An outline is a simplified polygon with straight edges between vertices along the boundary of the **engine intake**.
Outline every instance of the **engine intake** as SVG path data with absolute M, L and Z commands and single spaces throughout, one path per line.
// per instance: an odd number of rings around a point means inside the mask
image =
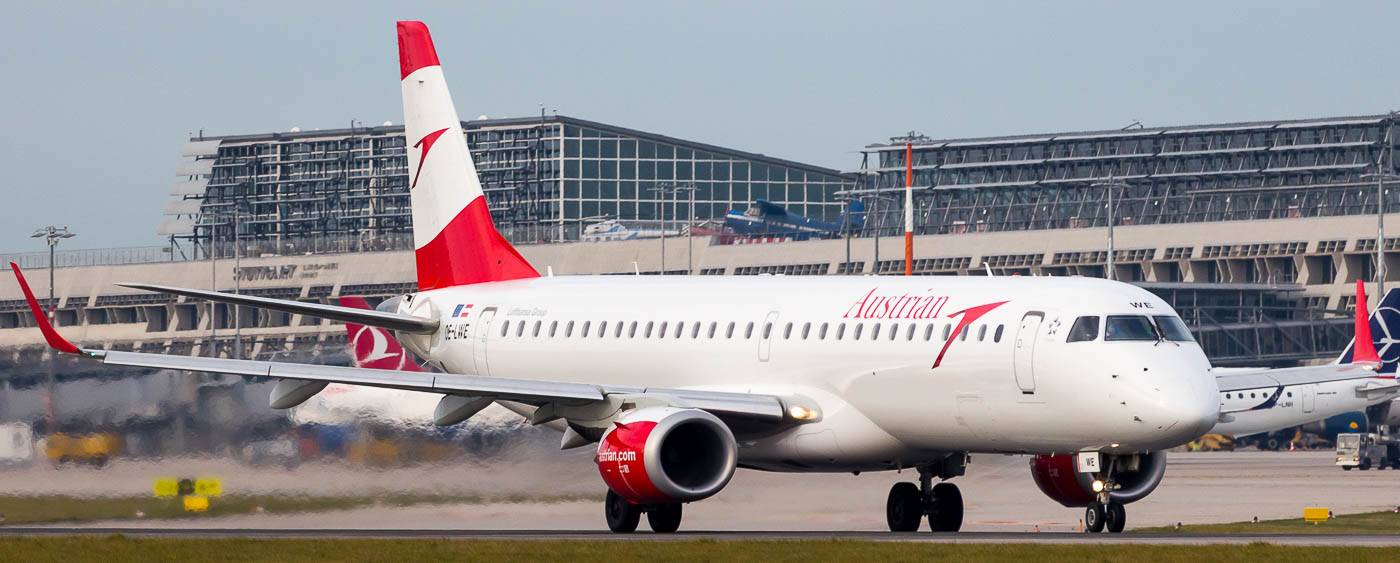
M 1093 483 L 1101 474 L 1078 472 L 1076 466 L 1076 454 L 1057 455 L 1038 455 L 1031 458 L 1030 467 L 1033 479 L 1042 492 L 1052 499 L 1067 507 L 1084 507 L 1095 501 Z M 1110 500 L 1125 504 L 1144 498 L 1156 488 L 1164 476 L 1166 464 L 1166 453 L 1161 451 L 1131 456 L 1121 456 L 1118 462 L 1123 469 L 1115 471 L 1113 479 L 1118 488 L 1109 492 Z
M 596 462 L 604 481 L 612 491 L 631 501 L 644 504 L 697 501 L 714 495 L 727 485 L 737 467 L 737 444 L 730 429 L 715 416 L 702 410 L 664 407 L 640 409 L 624 415 L 606 432 L 600 441 Z

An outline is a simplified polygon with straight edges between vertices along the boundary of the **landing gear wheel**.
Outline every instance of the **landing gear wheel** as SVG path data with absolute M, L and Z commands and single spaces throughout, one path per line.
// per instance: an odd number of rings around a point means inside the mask
M 894 532 L 910 532 L 917 531 L 923 518 L 924 498 L 916 484 L 908 482 L 897 483 L 891 488 L 887 502 L 887 520 L 890 530 Z
M 609 529 L 615 533 L 631 533 L 635 531 L 639 523 L 641 511 L 640 507 L 621 497 L 609 489 L 605 502 L 605 516 Z
M 931 530 L 935 532 L 955 532 L 959 530 L 963 519 L 963 500 L 959 489 L 955 484 L 944 482 L 934 486 L 932 490 L 932 497 L 929 504 L 928 520 Z
M 672 533 L 677 531 L 681 522 L 682 516 L 682 503 L 669 503 L 660 505 L 647 512 L 647 517 L 649 525 L 654 532 L 659 533 Z
M 1095 502 L 1087 506 L 1084 518 L 1085 530 L 1088 533 L 1099 533 L 1104 529 L 1105 523 L 1105 510 L 1102 504 Z
M 1123 504 L 1116 502 L 1110 502 L 1104 513 L 1104 521 L 1106 530 L 1111 533 L 1121 533 L 1125 527 L 1126 519 L 1126 512 Z

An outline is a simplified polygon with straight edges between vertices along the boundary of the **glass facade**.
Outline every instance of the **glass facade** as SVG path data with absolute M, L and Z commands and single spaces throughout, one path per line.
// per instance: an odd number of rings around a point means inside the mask
M 1116 225 L 1151 224 L 1373 214 L 1378 204 L 1374 178 L 1362 177 L 1377 172 L 1377 160 L 1385 154 L 1385 172 L 1396 172 L 1388 149 L 1394 145 L 1391 115 L 1327 119 L 1178 127 L 943 141 L 917 140 L 913 149 L 914 186 L 917 190 L 916 229 L 920 234 L 1103 227 L 1108 222 L 1108 190 L 1112 190 Z M 902 142 L 865 147 L 863 190 L 898 190 L 905 182 L 905 146 Z M 891 209 L 878 219 L 883 231 L 899 230 L 902 209 Z M 1386 192 L 1387 212 L 1400 211 L 1400 193 Z
M 510 241 L 521 244 L 576 240 L 585 225 L 613 219 L 632 229 L 657 231 L 665 220 L 669 229 L 679 229 L 677 219 L 721 219 L 731 209 L 744 209 L 760 197 L 785 206 L 794 213 L 831 221 L 841 216 L 835 193 L 855 187 L 854 177 L 834 170 L 567 117 L 549 117 L 462 122 L 496 226 Z M 187 229 L 167 234 L 205 246 L 210 241 L 232 241 L 235 224 L 230 211 L 239 210 L 238 240 L 252 251 L 305 252 L 412 248 L 405 144 L 401 127 L 381 127 L 191 139 L 191 143 L 217 142 L 218 148 L 187 162 L 184 184 L 202 184 L 204 188 L 171 192 L 181 199 L 167 208 L 167 215 L 188 217 Z M 689 193 L 663 197 L 659 187 L 694 188 L 694 208 Z

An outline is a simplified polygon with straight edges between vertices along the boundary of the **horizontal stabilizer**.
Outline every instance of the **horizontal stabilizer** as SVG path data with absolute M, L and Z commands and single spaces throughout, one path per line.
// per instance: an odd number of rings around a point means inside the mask
M 407 333 L 428 334 L 436 332 L 440 325 L 439 320 L 387 312 L 347 307 L 203 290 L 137 283 L 118 283 L 119 286 L 149 291 L 209 300 L 243 306 L 269 309 L 345 322 L 379 327 Z

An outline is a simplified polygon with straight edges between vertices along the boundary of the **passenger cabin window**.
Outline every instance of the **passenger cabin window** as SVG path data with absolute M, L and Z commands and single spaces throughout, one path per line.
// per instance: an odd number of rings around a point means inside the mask
M 507 320 L 502 323 L 501 327 L 500 336 L 503 337 L 507 336 L 508 331 L 510 322 L 511 321 Z
M 762 338 L 764 339 L 768 339 L 771 337 L 772 327 L 772 323 L 765 322 L 763 327 Z
M 667 331 L 668 323 L 664 321 L 660 323 L 658 328 L 657 335 L 658 338 L 665 338 L 665 336 Z
M 683 335 L 684 323 L 682 322 L 677 322 L 674 326 L 673 338 L 679 339 Z
M 523 321 L 517 323 L 517 327 L 516 336 L 518 338 L 523 337 L 524 331 L 526 327 L 526 323 Z
M 835 336 L 835 340 L 842 340 L 844 335 L 846 325 L 844 323 L 840 323 L 837 328 L 836 334 Z
M 822 340 L 826 339 L 828 327 L 828 323 L 821 323 L 818 333 L 818 339 Z
M 961 341 L 966 341 L 969 331 L 969 326 L 965 325 L 961 330 L 959 337 Z
M 877 322 L 873 325 L 871 333 L 871 340 L 878 340 L 880 333 L 881 328 L 881 324 Z
M 914 339 L 917 326 L 913 323 L 910 323 L 907 328 L 906 340 L 909 341 L 915 340 Z
M 556 334 L 558 326 L 558 320 L 551 322 L 548 334 L 549 337 L 554 337 Z
M 865 323 L 856 323 L 854 327 L 853 340 L 859 340 Z
M 1070 330 L 1067 338 L 1067 342 L 1073 342 L 1092 341 L 1097 340 L 1099 331 L 1099 324 L 1100 318 L 1096 316 L 1081 316 L 1075 321 Z
M 977 339 L 979 342 L 984 341 L 986 335 L 987 329 L 987 325 L 984 324 L 979 326 Z
M 712 339 L 716 336 L 717 326 L 717 322 L 711 321 L 708 331 L 708 338 Z
M 784 340 L 790 339 L 792 333 L 793 325 L 792 323 L 786 323 L 784 330 L 784 334 L 783 336 Z
M 589 334 L 591 325 L 591 321 L 585 321 L 582 327 L 580 334 L 580 338 L 586 338 Z
M 571 337 L 574 325 L 574 321 L 569 321 L 566 326 L 564 335 L 567 339 L 567 337 Z
M 999 343 L 1002 337 L 1003 333 L 1004 325 L 998 325 L 994 333 L 993 339 L 995 343 Z
M 597 336 L 601 338 L 606 336 L 607 326 L 607 321 L 601 321 L 599 325 L 598 335 Z
M 924 338 L 925 341 L 929 341 L 932 339 L 932 335 L 935 327 L 933 323 L 930 323 L 925 327 Z
M 635 321 L 633 321 L 629 324 L 628 335 L 629 338 L 635 338 L 638 326 L 638 323 Z
M 652 334 L 653 330 L 653 321 L 648 321 L 645 327 L 644 332 L 644 338 L 650 338 Z
M 801 338 L 804 340 L 808 339 L 811 327 L 811 322 L 807 323 L 804 323 L 801 333 Z
M 691 339 L 697 339 L 701 328 L 701 322 L 696 322 L 692 324 Z
M 1105 341 L 1154 341 L 1159 340 L 1156 331 L 1151 322 L 1146 316 L 1130 315 L 1108 315 L 1105 325 Z
M 614 337 L 620 339 L 624 328 L 624 321 L 617 321 L 615 324 Z
M 1160 332 L 1168 340 L 1185 342 L 1194 340 L 1189 330 L 1180 319 L 1174 316 L 1166 315 L 1162 315 L 1153 317 Z
M 754 323 L 749 321 L 746 326 L 744 334 L 744 339 L 751 339 L 753 335 Z
M 952 324 L 946 324 L 943 330 L 941 340 L 946 341 L 950 340 Z
M 734 332 L 736 325 L 734 322 L 729 322 L 726 331 L 726 338 L 728 339 L 733 337 Z
M 534 325 L 532 332 L 532 337 L 539 337 L 541 331 L 542 325 L 542 321 L 537 320 Z

